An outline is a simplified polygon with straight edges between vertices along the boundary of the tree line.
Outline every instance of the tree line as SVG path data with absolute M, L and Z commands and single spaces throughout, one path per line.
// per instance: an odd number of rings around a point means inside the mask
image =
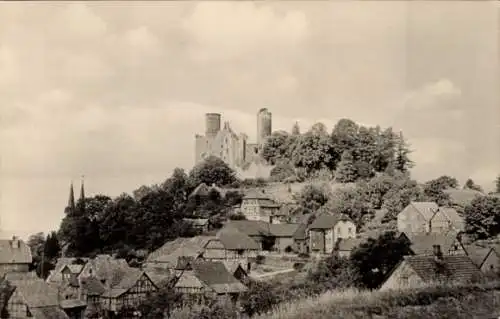
M 343 183 L 354 182 L 359 179 L 369 179 L 376 173 L 396 170 L 406 172 L 414 165 L 409 156 L 411 152 L 408 143 L 401 132 L 397 133 L 391 128 L 383 129 L 379 126 L 371 127 L 360 125 L 349 119 L 340 119 L 334 127 L 331 133 L 328 133 L 326 126 L 322 123 L 315 123 L 308 132 L 301 134 L 297 122 L 291 132 L 281 131 L 274 132 L 266 141 L 263 147 L 262 155 L 267 162 L 277 166 L 272 175 L 279 176 L 281 180 L 288 178 L 315 177 L 319 175 L 325 175 L 334 177 L 336 181 Z M 295 172 L 294 176 L 291 172 Z

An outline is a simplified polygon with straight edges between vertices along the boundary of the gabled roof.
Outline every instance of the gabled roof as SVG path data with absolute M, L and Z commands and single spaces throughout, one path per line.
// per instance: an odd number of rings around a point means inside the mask
M 237 229 L 231 228 L 223 228 L 217 233 L 217 237 L 220 241 L 226 250 L 259 250 L 260 246 L 254 240 L 244 233 Z
M 250 199 L 265 200 L 271 200 L 271 198 L 261 190 L 261 191 L 255 189 L 251 189 L 246 191 L 244 196 L 243 199 L 244 200 Z
M 134 268 L 130 267 L 127 269 L 117 269 L 113 274 L 109 287 L 102 295 L 104 297 L 115 298 L 125 293 L 133 287 L 142 276 L 147 276 L 144 271 Z
M 21 280 L 17 281 L 13 284 L 18 292 L 23 298 L 29 308 L 46 307 L 55 306 L 59 306 L 58 290 L 52 287 L 41 279 L 37 278 L 35 279 Z
M 192 264 L 194 275 L 195 273 L 195 277 L 215 291 L 215 292 L 220 294 L 225 293 L 239 293 L 243 292 L 248 289 L 230 273 L 222 262 L 203 261 L 199 261 Z
M 86 294 L 93 296 L 98 296 L 102 295 L 105 291 L 106 290 L 104 286 L 101 282 L 100 280 L 93 276 L 85 278 L 82 278 L 81 283 L 82 291 L 83 289 Z
M 157 287 L 162 287 L 164 286 L 172 280 L 175 276 L 174 272 L 164 269 L 145 269 L 146 274 Z
M 450 189 L 445 189 L 444 192 L 449 195 L 451 202 L 455 205 L 461 206 L 464 207 L 469 204 L 474 199 L 479 196 L 485 196 L 485 194 L 479 191 L 470 189 L 460 189 L 448 188 Z
M 232 220 L 225 224 L 225 228 L 234 228 L 250 236 L 270 236 L 271 234 L 269 228 L 269 224 L 263 221 L 241 220 Z
M 198 257 L 202 253 L 207 242 L 211 239 L 216 238 L 213 236 L 195 236 L 197 237 L 182 238 L 178 238 L 173 241 L 168 242 L 158 249 L 150 254 L 147 259 L 146 263 L 161 263 L 167 265 L 171 268 L 175 267 L 177 265 L 179 257 L 183 256 L 186 257 Z
M 494 249 L 490 247 L 480 247 L 473 245 L 466 245 L 468 246 L 464 246 L 464 248 L 467 254 L 477 267 L 481 268 L 483 264 L 488 257 L 491 253 L 496 253 Z
M 61 271 L 62 272 L 66 269 L 68 269 L 69 270 L 71 274 L 76 274 L 78 275 L 82 270 L 84 266 L 85 265 L 73 264 L 66 264 Z
M 452 255 L 448 256 L 442 256 L 443 266 L 441 269 L 433 256 L 406 256 L 404 260 L 418 275 L 423 280 L 427 282 L 435 280 L 440 280 L 447 279 L 453 281 L 469 281 L 475 277 L 481 278 L 482 274 L 481 272 L 468 256 Z
M 31 251 L 28 245 L 23 241 L 19 239 L 14 239 L 8 240 L 2 239 L 4 240 L 0 240 L 0 264 L 13 264 L 17 263 L 30 264 L 32 261 L 32 256 Z
M 307 237 L 307 224 L 305 223 L 300 223 L 292 237 L 296 240 L 305 240 Z
M 408 234 L 408 238 L 410 239 L 411 243 L 411 250 L 417 255 L 429 254 L 433 254 L 433 245 L 440 245 L 443 252 L 444 253 L 450 250 L 455 243 L 458 243 L 457 234 L 453 232 L 447 233 L 428 233 Z
M 411 202 L 408 206 L 413 206 L 425 219 L 426 220 L 430 221 L 440 207 L 434 202 Z
M 309 227 L 309 229 L 330 229 L 334 227 L 338 222 L 343 221 L 352 221 L 350 218 L 344 215 L 339 214 L 333 215 L 327 213 L 323 213 L 323 214 L 318 215 L 314 221 Z
M 50 273 L 46 280 L 47 282 L 52 283 L 62 281 L 62 276 L 61 272 L 64 268 L 66 265 L 70 265 L 70 269 L 77 271 L 79 265 L 75 264 L 72 264 L 79 258 L 72 257 L 70 258 L 66 257 L 62 257 L 58 259 L 54 269 L 50 271 Z M 82 261 L 87 262 L 89 258 L 80 258 Z M 79 272 L 82 270 L 84 265 L 82 265 L 82 268 Z
M 98 255 L 93 259 L 89 260 L 87 264 L 92 267 L 93 271 L 92 275 L 97 277 L 99 279 L 104 279 L 108 280 L 115 272 L 117 270 L 130 268 L 128 264 L 125 259 L 116 259 L 108 255 Z
M 293 237 L 300 225 L 301 224 L 287 223 L 283 223 L 279 224 L 270 224 L 269 227 L 270 232 L 273 236 L 278 237 Z
M 243 267 L 239 261 L 227 260 L 223 260 L 222 262 L 228 271 L 232 274 L 234 274 L 238 268 L 240 268 L 246 273 L 245 269 Z
M 455 223 L 459 223 L 464 221 L 463 217 L 461 217 L 455 209 L 450 207 L 440 207 L 439 210 L 441 212 L 447 217 L 450 222 Z

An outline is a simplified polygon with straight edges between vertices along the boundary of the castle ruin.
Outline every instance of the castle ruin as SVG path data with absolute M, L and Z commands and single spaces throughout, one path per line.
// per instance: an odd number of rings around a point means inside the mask
M 209 113 L 205 114 L 205 135 L 195 134 L 195 162 L 197 163 L 210 156 L 214 156 L 218 157 L 228 164 L 232 169 L 239 170 L 249 166 L 249 164 L 263 164 L 261 155 L 262 149 L 267 137 L 271 135 L 272 131 L 272 113 L 266 108 L 261 108 L 257 114 L 257 139 L 256 143 L 248 143 L 248 137 L 245 133 L 236 134 L 231 128 L 229 122 L 225 121 L 221 130 L 221 114 L 217 113 Z

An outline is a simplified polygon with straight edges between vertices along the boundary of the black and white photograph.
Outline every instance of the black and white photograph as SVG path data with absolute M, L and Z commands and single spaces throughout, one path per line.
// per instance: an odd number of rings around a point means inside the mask
M 488 319 L 500 318 L 500 1 L 351 0 L 199 1 L 19 1 L 0 1 L 0 318 L 89 319 Z

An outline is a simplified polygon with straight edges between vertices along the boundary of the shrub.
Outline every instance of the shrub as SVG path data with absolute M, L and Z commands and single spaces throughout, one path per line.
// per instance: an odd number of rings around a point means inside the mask
M 287 246 L 285 249 L 286 254 L 287 253 L 289 253 L 293 252 L 293 248 L 291 246 Z
M 256 258 L 256 264 L 263 264 L 265 260 L 265 256 L 261 255 L 258 255 Z

